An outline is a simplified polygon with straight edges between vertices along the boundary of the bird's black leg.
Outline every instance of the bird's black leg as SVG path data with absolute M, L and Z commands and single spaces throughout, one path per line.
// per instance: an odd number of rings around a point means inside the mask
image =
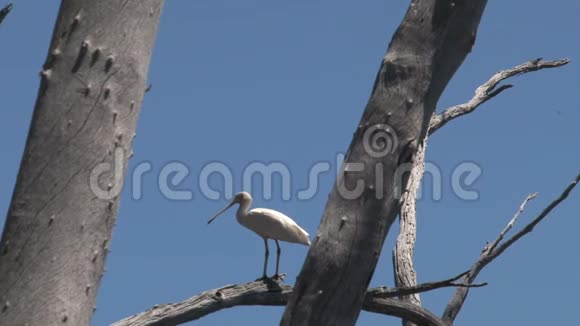
M 263 272 L 262 278 L 265 279 L 267 278 L 267 266 L 269 254 L 269 250 L 267 240 L 268 239 L 264 238 L 265 250 L 265 259 L 264 263 Z
M 274 279 L 282 279 L 283 277 L 283 276 L 279 274 L 279 265 L 281 253 L 281 248 L 280 248 L 278 240 L 275 240 L 275 241 L 277 248 L 277 254 L 276 267 L 276 271 L 274 277 Z

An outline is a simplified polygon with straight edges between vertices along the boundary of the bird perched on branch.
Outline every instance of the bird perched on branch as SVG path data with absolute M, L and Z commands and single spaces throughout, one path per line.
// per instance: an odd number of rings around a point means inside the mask
M 253 231 L 263 238 L 265 246 L 265 258 L 262 279 L 267 279 L 267 265 L 269 254 L 268 239 L 274 239 L 276 244 L 277 248 L 276 273 L 273 278 L 281 278 L 279 271 L 279 264 L 281 252 L 280 246 L 278 241 L 284 241 L 294 243 L 303 244 L 308 246 L 311 244 L 308 233 L 289 217 L 284 214 L 274 210 L 263 208 L 255 208 L 248 211 L 252 201 L 251 195 L 247 192 L 241 192 L 236 194 L 232 201 L 223 209 L 210 219 L 208 220 L 208 224 L 214 220 L 221 214 L 234 205 L 239 204 L 236 216 L 237 221 L 243 226 Z

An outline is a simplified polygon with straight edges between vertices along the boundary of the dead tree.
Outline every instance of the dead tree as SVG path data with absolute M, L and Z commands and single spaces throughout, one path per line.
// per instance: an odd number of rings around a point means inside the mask
M 0 245 L 0 325 L 6 325 L 89 325 L 117 212 L 126 167 L 146 86 L 147 73 L 163 0 L 75 0 L 63 0 L 60 9 L 46 61 L 40 74 L 41 80 L 28 137 Z
M 526 203 L 536 197 L 537 193 L 528 196 L 496 240 L 485 247 L 477 260 L 469 270 L 446 280 L 394 288 L 380 287 L 366 290 L 362 310 L 398 317 L 408 323 L 442 326 L 451 325 L 463 305 L 470 288 L 484 286 L 488 283 L 473 283 L 481 270 L 521 238 L 529 233 L 561 203 L 565 200 L 580 181 L 580 174 L 562 192 L 560 196 L 555 199 L 530 222 L 511 237 L 506 237 L 523 211 Z M 198 319 L 220 310 L 237 306 L 255 305 L 278 306 L 286 305 L 293 290 L 293 286 L 283 285 L 277 281 L 256 281 L 209 290 L 178 303 L 156 305 L 148 310 L 126 318 L 113 324 L 113 326 L 149 326 L 174 325 Z M 533 60 L 509 69 L 498 72 L 476 90 L 474 97 L 467 102 L 447 109 L 431 118 L 429 133 L 435 132 L 452 120 L 475 111 L 481 105 L 514 85 L 509 84 L 498 86 L 504 80 L 511 77 L 544 69 L 559 67 L 568 64 L 568 59 L 552 61 Z M 443 287 L 457 287 L 456 292 L 449 302 L 441 318 L 416 303 L 407 302 L 403 298 L 438 289 Z M 403 239 L 416 231 L 411 226 L 399 235 Z M 406 214 L 412 225 L 416 216 L 414 214 Z M 411 174 L 411 179 L 420 180 L 420 173 Z M 420 153 L 415 163 L 420 165 Z M 409 280 L 412 278 L 401 275 L 405 279 Z M 409 186 L 408 191 L 417 188 Z M 404 255 L 400 255 L 401 259 L 406 259 Z
M 331 192 L 322 220 L 283 316 L 281 325 L 353 325 L 357 319 L 386 236 L 399 211 L 401 190 L 406 188 L 406 177 L 398 172 L 408 166 L 426 134 L 430 119 L 441 93 L 474 44 L 478 25 L 487 1 L 417 0 L 411 2 L 405 17 L 394 35 L 376 78 L 372 93 L 344 160 L 344 165 Z
M 439 114 L 432 115 L 439 94 L 470 48 L 475 36 L 475 30 L 485 2 L 413 1 L 406 16 L 394 37 L 377 77 L 370 100 L 345 161 L 342 178 L 338 180 L 327 205 L 322 225 L 314 239 L 319 248 L 312 248 L 296 287 L 285 285 L 275 280 L 256 281 L 209 290 L 178 303 L 156 305 L 148 310 L 116 322 L 114 326 L 174 325 L 194 320 L 226 308 L 247 305 L 288 305 L 282 324 L 342 325 L 354 323 L 359 312 L 356 308 L 344 307 L 345 311 L 336 311 L 345 304 L 360 304 L 359 309 L 398 317 L 409 324 L 450 326 L 461 309 L 470 288 L 487 285 L 473 283 L 479 272 L 549 215 L 570 193 L 580 180 L 580 174 L 540 214 L 514 235 L 507 236 L 526 205 L 535 195 L 528 196 L 515 215 L 494 242 L 485 247 L 471 269 L 444 281 L 416 284 L 412 262 L 413 243 L 415 235 L 415 195 L 422 176 L 427 134 L 432 134 L 452 120 L 474 111 L 486 102 L 512 86 L 499 84 L 507 78 L 540 70 L 564 66 L 569 60 L 544 61 L 537 59 L 497 73 L 477 89 L 474 97 L 465 103 L 451 107 Z M 394 217 L 399 211 L 404 224 L 394 254 L 397 288 L 384 287 L 367 289 L 385 235 Z M 458 288 L 440 317 L 420 306 L 419 293 L 449 286 Z M 405 170 L 411 172 L 407 183 L 395 179 L 393 171 L 406 164 Z M 355 193 L 357 177 L 365 182 L 360 194 Z M 377 139 L 374 134 L 375 130 L 394 137 Z M 375 170 L 377 163 L 384 170 Z M 379 182 L 374 183 L 377 173 Z M 380 192 L 384 197 L 375 197 Z M 398 187 L 386 188 L 390 184 Z

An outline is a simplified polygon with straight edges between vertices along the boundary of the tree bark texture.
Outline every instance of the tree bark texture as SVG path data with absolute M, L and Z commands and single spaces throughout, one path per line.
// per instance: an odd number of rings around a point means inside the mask
M 427 140 L 428 136 L 426 136 L 421 143 L 412 160 L 412 166 L 407 183 L 407 189 L 402 195 L 401 206 L 399 216 L 399 234 L 393 252 L 393 269 L 395 284 L 396 287 L 409 287 L 417 285 L 417 279 L 413 261 L 417 232 L 417 222 L 416 205 L 425 168 L 425 159 Z M 399 296 L 401 301 L 407 302 L 421 306 L 421 301 L 419 293 Z M 403 319 L 403 326 L 414 326 L 415 324 Z
M 417 148 L 426 135 L 429 122 L 441 93 L 472 47 L 481 16 L 487 1 L 415 0 L 411 4 L 401 24 L 395 33 L 380 67 L 370 98 L 346 155 L 343 166 L 329 197 L 322 220 L 282 319 L 282 325 L 354 325 L 361 309 L 366 291 L 380 255 L 384 239 L 399 210 L 399 199 L 395 194 L 405 188 L 406 180 L 398 173 L 403 165 L 408 167 Z
M 250 306 L 255 305 L 284 306 L 292 292 L 292 286 L 278 284 L 274 282 L 255 281 L 237 285 L 230 285 L 201 293 L 186 300 L 178 303 L 156 305 L 146 311 L 113 323 L 112 326 L 171 326 L 193 321 L 220 310 L 237 306 Z M 414 321 L 418 324 L 423 325 L 446 326 L 437 316 L 421 307 L 391 298 L 397 296 L 398 289 L 375 288 L 369 290 L 365 296 L 363 308 L 366 311 L 399 317 Z M 424 284 L 424 288 L 448 284 L 449 280 L 443 282 Z
M 62 0 L 47 59 L 41 72 L 41 81 L 27 141 L 0 245 L 0 325 L 89 325 L 117 212 L 120 193 L 144 94 L 149 63 L 163 1 L 159 0 Z

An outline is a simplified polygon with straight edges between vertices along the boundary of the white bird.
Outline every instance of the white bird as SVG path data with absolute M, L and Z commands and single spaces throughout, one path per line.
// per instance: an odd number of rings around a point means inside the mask
M 274 210 L 263 208 L 255 208 L 248 211 L 252 201 L 251 195 L 247 192 L 239 192 L 227 206 L 210 219 L 208 221 L 208 225 L 221 214 L 235 204 L 239 204 L 236 216 L 237 221 L 243 226 L 253 231 L 263 238 L 265 246 L 265 258 L 262 278 L 266 279 L 267 264 L 269 255 L 268 243 L 267 239 L 274 239 L 277 247 L 276 273 L 274 277 L 279 279 L 279 263 L 281 251 L 278 240 L 283 241 L 302 244 L 309 246 L 311 244 L 308 233 L 289 217 L 284 214 Z

